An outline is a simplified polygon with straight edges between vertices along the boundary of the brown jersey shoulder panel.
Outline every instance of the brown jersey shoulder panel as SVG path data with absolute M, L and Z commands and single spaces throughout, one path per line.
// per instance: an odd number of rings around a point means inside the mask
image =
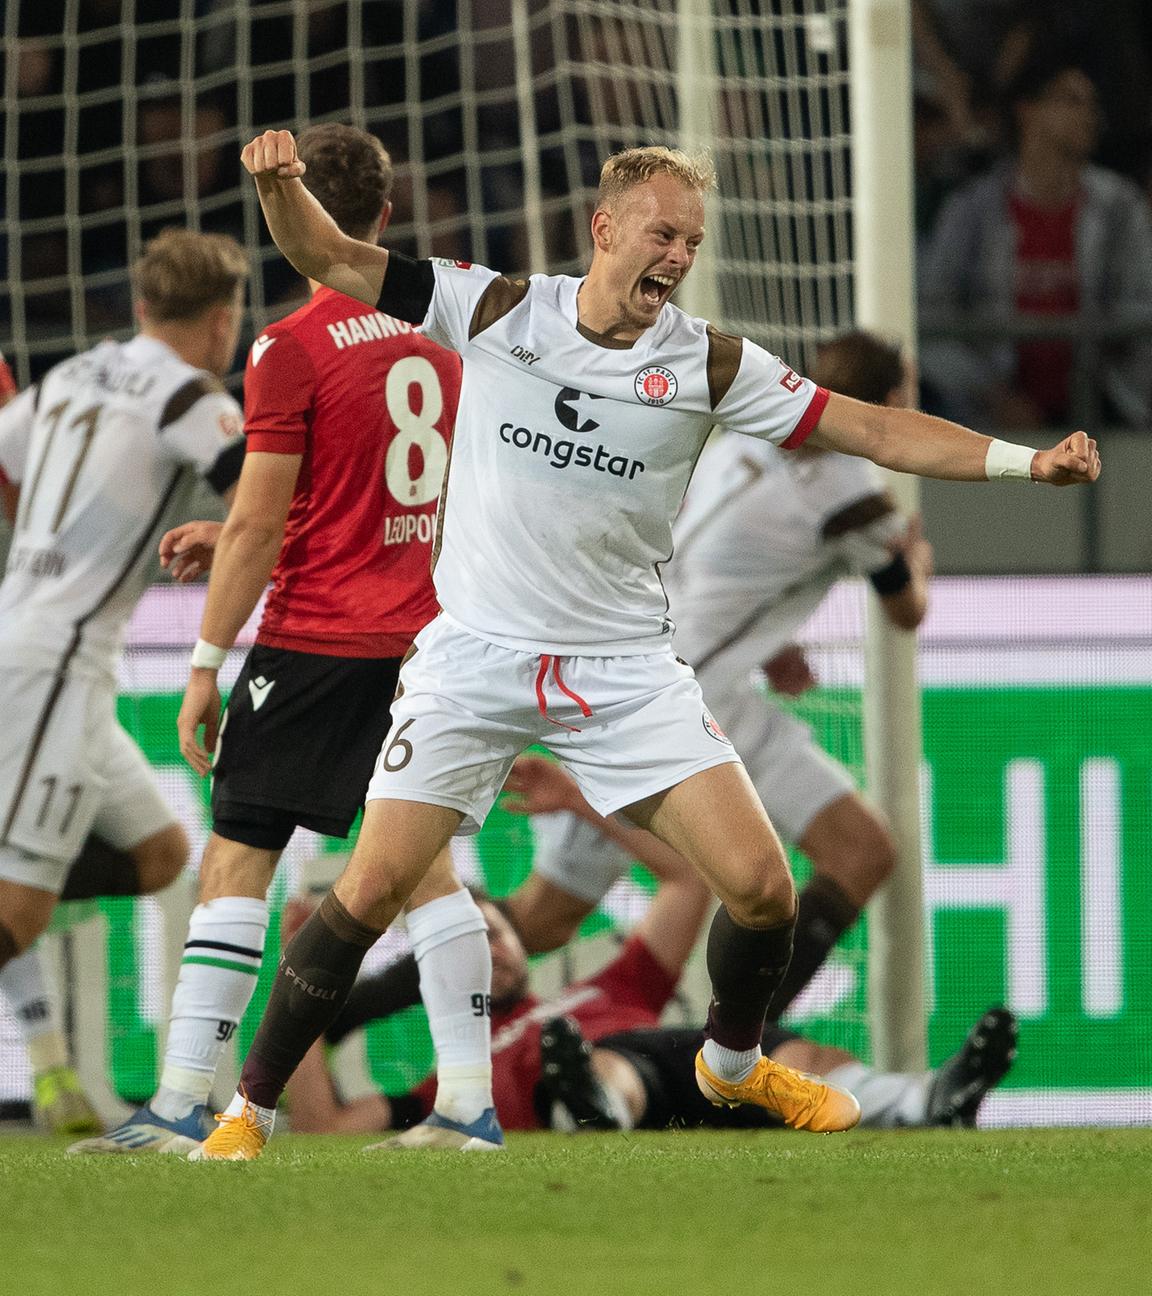
M 708 351 L 707 362 L 707 377 L 711 409 L 715 409 L 728 393 L 737 375 L 742 358 L 743 338 L 723 333 L 710 324 L 707 327 Z
M 198 374 L 179 387 L 168 399 L 160 416 L 159 425 L 160 431 L 176 422 L 191 410 L 198 401 L 207 395 L 226 391 L 224 384 L 217 379 L 207 374 Z
M 501 276 L 491 281 L 474 308 L 469 327 L 469 340 L 474 339 L 478 334 L 492 326 L 517 306 L 525 298 L 530 284 L 525 280 L 514 280 Z
M 879 492 L 861 498 L 848 505 L 834 514 L 825 521 L 822 528 L 822 535 L 825 540 L 837 538 L 852 531 L 861 529 L 886 516 L 895 511 L 895 505 L 891 496 L 886 492 Z

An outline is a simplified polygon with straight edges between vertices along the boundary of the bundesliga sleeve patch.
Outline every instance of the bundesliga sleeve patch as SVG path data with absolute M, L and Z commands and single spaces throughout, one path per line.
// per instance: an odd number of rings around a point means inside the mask
M 463 270 L 470 270 L 473 264 L 469 261 L 458 260 L 447 258 L 432 258 L 432 264 L 445 268 L 453 268 Z
M 678 384 L 676 377 L 670 370 L 659 366 L 650 366 L 637 373 L 634 386 L 637 397 L 644 403 L 651 406 L 662 406 L 671 402 L 677 394 Z

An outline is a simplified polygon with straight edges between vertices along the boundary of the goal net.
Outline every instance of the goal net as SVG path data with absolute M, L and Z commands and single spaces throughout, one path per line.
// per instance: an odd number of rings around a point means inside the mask
M 816 344 L 852 323 L 846 0 L 694 0 L 677 8 L 614 0 L 512 0 L 511 5 L 410 0 L 148 0 L 64 0 L 53 7 L 5 6 L 4 189 L 8 294 L 0 304 L 0 345 L 25 385 L 61 357 L 104 337 L 132 331 L 126 269 L 149 236 L 170 223 L 235 234 L 255 259 L 246 339 L 297 302 L 303 287 L 268 240 L 255 196 L 238 163 L 239 148 L 259 130 L 335 119 L 361 125 L 379 134 L 396 162 L 395 212 L 388 243 L 411 253 L 475 260 L 506 271 L 580 271 L 589 256 L 588 226 L 601 162 L 613 149 L 647 143 L 710 145 L 720 177 L 698 274 L 703 312 L 804 368 Z M 99 986 L 74 1004 L 77 1030 L 104 996 L 106 1072 L 123 1099 L 150 1093 L 171 960 L 187 892 L 166 904 L 118 902 L 102 906 L 110 937 L 93 962 L 81 927 L 54 952 L 63 978 Z M 179 761 L 171 731 L 197 616 L 181 592 L 160 589 L 138 616 L 123 669 L 122 719 L 152 759 L 198 850 L 206 829 L 204 792 Z M 863 779 L 860 739 L 860 618 L 832 609 L 813 642 L 822 686 L 798 705 L 825 743 Z M 868 1053 L 862 930 L 852 937 L 797 1012 L 820 1037 Z M 499 813 L 462 864 L 502 893 L 528 873 L 533 850 L 530 826 Z M 618 888 L 591 929 L 608 930 L 645 904 L 648 886 L 639 876 Z M 308 857 L 329 848 L 316 838 L 296 841 L 272 895 L 278 908 Z M 395 1037 L 376 1037 L 366 1061 L 375 1078 L 397 1083 Z M 26 1092 L 27 1080 L 8 1026 L 0 1098 Z M 236 1045 L 245 1048 L 267 988 L 264 980 Z

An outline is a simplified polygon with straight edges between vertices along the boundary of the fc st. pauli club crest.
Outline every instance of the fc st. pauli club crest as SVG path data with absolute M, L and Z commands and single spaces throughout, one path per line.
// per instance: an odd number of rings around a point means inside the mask
M 634 384 L 636 394 L 641 401 L 650 406 L 662 406 L 671 402 L 676 395 L 678 387 L 677 379 L 671 371 L 661 366 L 650 366 L 638 372 Z
M 706 732 L 713 738 L 719 742 L 731 746 L 731 741 L 724 733 L 711 714 L 709 710 L 705 708 L 702 715 L 703 726 Z

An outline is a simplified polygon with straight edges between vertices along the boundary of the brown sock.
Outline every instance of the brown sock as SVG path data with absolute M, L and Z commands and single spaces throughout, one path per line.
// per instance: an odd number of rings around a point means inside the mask
M 0 969 L 20 952 L 17 941 L 8 927 L 0 920 Z
M 714 916 L 707 941 L 707 965 L 712 984 L 713 998 L 709 1008 L 707 1032 L 717 1043 L 732 1050 L 744 1051 L 759 1046 L 768 1005 L 785 975 L 791 950 L 794 919 L 766 929 L 751 929 L 737 925 L 722 904 Z
M 338 1014 L 354 982 L 366 952 L 382 933 L 355 920 L 331 891 L 283 951 L 267 1007 L 243 1067 L 239 1089 L 257 1106 L 274 1108 L 286 1084 L 304 1056 Z
M 89 834 L 69 871 L 60 900 L 76 900 L 112 896 L 128 896 L 141 894 L 136 862 L 130 853 L 112 846 L 94 834 Z
M 791 961 L 785 975 L 770 1004 L 768 1015 L 771 1020 L 777 1019 L 811 980 L 840 938 L 857 920 L 860 910 L 835 881 L 817 873 L 800 893 Z

